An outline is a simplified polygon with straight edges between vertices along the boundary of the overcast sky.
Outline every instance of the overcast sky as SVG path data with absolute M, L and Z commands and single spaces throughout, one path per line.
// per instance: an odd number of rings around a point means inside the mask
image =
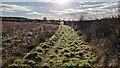
M 8 16 L 23 17 L 38 19 L 42 19 L 43 17 L 47 17 L 49 19 L 58 19 L 73 20 L 77 20 L 81 17 L 79 16 L 84 16 L 86 20 L 87 19 L 93 19 L 98 18 L 109 17 L 113 15 L 117 15 L 118 11 L 117 12 L 118 8 L 118 1 L 120 0 L 105 0 L 107 1 L 101 0 L 65 0 L 68 1 L 64 3 L 62 0 L 61 1 L 55 0 L 34 0 L 35 2 L 30 2 L 33 1 L 33 0 L 19 0 L 21 2 L 17 2 L 18 0 L 0 0 L 3 2 L 0 5 L 0 12 L 2 16 Z M 72 2 L 73 1 L 75 2 Z

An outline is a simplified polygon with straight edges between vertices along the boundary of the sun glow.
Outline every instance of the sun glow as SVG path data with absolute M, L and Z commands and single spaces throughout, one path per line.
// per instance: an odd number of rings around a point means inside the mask
M 69 1 L 67 0 L 57 0 L 55 1 L 59 4 L 65 4 Z

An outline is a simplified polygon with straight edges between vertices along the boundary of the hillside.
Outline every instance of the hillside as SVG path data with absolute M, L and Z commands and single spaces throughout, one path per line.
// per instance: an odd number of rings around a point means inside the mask
M 54 35 L 51 38 L 45 42 L 41 43 L 36 47 L 28 53 L 25 55 L 23 59 L 16 59 L 12 65 L 9 66 L 91 66 L 89 67 L 94 66 L 97 64 L 97 54 L 95 50 L 90 50 L 87 46 L 85 42 L 76 34 L 78 33 L 74 31 L 73 28 L 69 27 L 70 26 L 61 25 Z

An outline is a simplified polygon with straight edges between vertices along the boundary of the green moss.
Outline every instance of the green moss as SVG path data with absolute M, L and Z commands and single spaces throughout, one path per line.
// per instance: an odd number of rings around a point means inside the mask
M 79 63 L 77 62 L 81 59 L 77 58 L 71 58 L 71 62 L 72 61 L 75 63 Z
M 23 63 L 30 65 L 35 65 L 37 63 L 35 61 L 31 60 L 27 60 Z
M 18 64 L 14 64 L 16 63 L 13 64 L 8 66 L 10 67 L 14 66 L 18 66 Z
M 50 48 L 50 46 L 46 44 L 47 45 L 42 45 L 42 47 L 43 49 L 48 48 Z
M 16 67 L 27 68 L 31 68 L 31 66 L 24 64 L 14 64 L 16 63 L 9 65 L 9 67 Z
M 17 59 L 19 60 L 15 60 L 14 63 L 17 64 L 23 64 L 24 63 L 23 59 Z
M 40 47 L 37 47 L 36 50 L 37 52 L 42 53 L 45 51 Z
M 63 64 L 62 66 L 77 66 L 77 63 L 75 63 L 71 61 L 68 62 Z
M 77 66 L 79 66 L 85 68 L 91 68 L 91 65 L 87 63 L 82 63 Z
M 45 63 L 41 66 L 50 66 L 50 64 L 49 63 Z
M 70 58 L 71 56 L 71 54 L 70 53 L 66 53 L 63 55 L 67 58 Z
M 60 63 L 62 63 L 62 61 L 63 60 L 59 59 L 55 62 Z
M 56 55 L 55 54 L 51 54 L 49 55 L 50 59 L 52 59 L 56 57 Z
M 25 59 L 32 60 L 37 62 L 38 61 L 42 61 L 42 57 L 41 53 L 35 52 L 30 52 L 32 53 L 28 53 L 26 57 L 25 58 Z

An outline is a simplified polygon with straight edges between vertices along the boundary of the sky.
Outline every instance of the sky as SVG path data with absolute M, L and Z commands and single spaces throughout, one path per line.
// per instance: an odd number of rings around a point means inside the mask
M 72 20 L 79 20 L 81 16 L 85 17 L 83 18 L 89 20 L 97 18 L 100 19 L 104 17 L 111 17 L 113 14 L 114 16 L 118 14 L 118 1 L 120 0 L 105 0 L 107 1 L 101 0 L 19 0 L 19 3 L 18 0 L 0 0 L 1 1 L 0 8 L 1 8 L 0 11 L 0 15 L 3 16 L 21 17 L 24 17 L 34 19 L 43 19 L 43 17 L 47 17 L 47 19 L 54 19 L 59 20 L 57 19 Z
M 2 2 L 38 2 L 38 1 L 42 2 L 55 1 L 57 0 L 0 0 Z M 67 0 L 70 2 L 82 2 L 89 1 L 90 3 L 90 1 L 103 2 L 119 2 L 119 0 Z

